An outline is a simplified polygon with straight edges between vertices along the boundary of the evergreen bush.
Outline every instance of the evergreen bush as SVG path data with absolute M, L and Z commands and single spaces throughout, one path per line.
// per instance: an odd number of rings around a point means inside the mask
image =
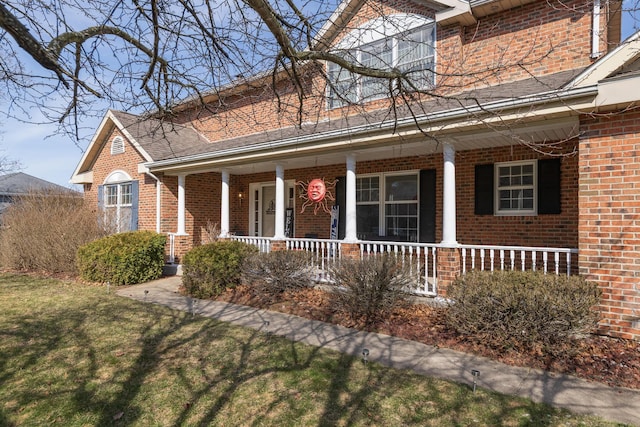
M 167 236 L 149 231 L 134 231 L 124 233 L 114 234 L 94 241 L 79 248 L 77 256 L 77 266 L 81 277 L 86 280 L 96 282 L 109 282 L 114 285 L 130 285 L 156 279 L 161 277 L 164 264 L 164 250 Z
M 216 242 L 196 247 L 184 255 L 182 265 L 183 271 L 182 282 L 186 292 L 190 295 L 197 298 L 210 298 L 221 294 L 225 289 L 235 287 L 240 281 L 243 264 L 249 255 L 258 251 L 255 246 L 232 240 L 220 240 Z

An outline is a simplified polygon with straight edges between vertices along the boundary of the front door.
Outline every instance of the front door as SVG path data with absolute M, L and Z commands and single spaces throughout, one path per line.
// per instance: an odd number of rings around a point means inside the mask
M 266 237 L 273 237 L 275 234 L 275 215 L 276 197 L 275 184 L 271 183 L 254 183 L 250 185 L 250 204 L 249 221 L 250 225 L 249 230 L 249 234 L 253 236 Z M 293 208 L 294 200 L 294 181 L 287 181 L 285 184 L 285 193 L 286 197 L 285 204 L 285 208 Z

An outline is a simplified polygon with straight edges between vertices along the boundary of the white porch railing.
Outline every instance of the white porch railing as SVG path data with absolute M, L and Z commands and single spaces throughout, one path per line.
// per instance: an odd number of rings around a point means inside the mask
M 305 238 L 303 239 L 286 239 L 286 249 L 291 250 L 304 251 L 311 254 L 311 258 L 312 266 L 315 272 L 315 280 L 319 282 L 331 282 L 330 274 L 331 268 L 336 265 L 341 257 L 341 241 L 337 240 L 315 239 Z
M 409 291 L 416 294 L 435 296 L 437 293 L 437 248 L 441 245 L 435 244 L 412 243 L 396 242 L 366 241 L 359 241 L 360 249 L 361 259 L 387 253 L 393 256 L 404 265 L 408 267 L 409 273 L 414 279 L 414 285 Z
M 474 245 L 459 245 L 461 252 L 461 260 L 462 274 L 469 270 L 485 270 L 489 271 L 502 270 L 519 270 L 523 271 L 530 270 L 548 273 L 572 275 L 572 263 L 577 262 L 578 249 L 565 248 L 499 246 Z
M 526 270 L 541 271 L 545 273 L 571 275 L 573 266 L 577 263 L 578 249 L 560 248 L 473 245 L 457 245 L 460 252 L 461 274 L 474 270 L 490 271 L 503 270 Z M 415 285 L 409 290 L 416 294 L 433 296 L 437 295 L 437 268 L 438 250 L 444 246 L 436 244 L 375 241 L 358 241 L 361 259 L 387 253 L 393 256 L 407 266 L 411 275 L 415 278 Z M 286 242 L 286 249 L 303 251 L 311 253 L 311 261 L 316 275 L 315 280 L 321 282 L 331 282 L 330 270 L 341 259 L 342 249 L 340 240 L 288 238 Z M 261 252 L 269 252 L 272 238 L 241 236 L 232 236 L 232 239 L 257 246 Z
M 231 236 L 232 240 L 238 241 L 255 246 L 259 249 L 259 252 L 263 253 L 267 253 L 271 251 L 271 238 L 264 237 L 246 236 Z

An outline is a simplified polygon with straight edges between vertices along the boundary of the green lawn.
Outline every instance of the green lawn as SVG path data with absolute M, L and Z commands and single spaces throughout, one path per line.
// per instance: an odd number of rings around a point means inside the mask
M 360 359 L 292 342 L 266 334 L 158 306 L 148 305 L 108 294 L 104 288 L 12 275 L 0 275 L 0 425 L 131 426 L 217 425 L 332 426 L 336 425 L 505 426 L 593 426 L 610 425 L 596 418 L 577 416 L 520 398 L 515 398 L 481 390 L 474 392 L 466 385 L 458 385 L 372 364 L 364 365 Z

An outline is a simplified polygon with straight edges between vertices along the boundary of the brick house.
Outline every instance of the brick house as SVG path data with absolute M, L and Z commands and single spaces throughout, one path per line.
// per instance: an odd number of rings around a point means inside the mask
M 71 180 L 83 185 L 86 199 L 102 208 L 120 230 L 149 229 L 170 235 L 167 258 L 177 262 L 188 249 L 202 242 L 209 224 L 218 223 L 221 236 L 257 244 L 264 250 L 291 248 L 314 251 L 321 267 L 337 256 L 357 257 L 384 250 L 402 254 L 415 263 L 422 279 L 415 292 L 432 295 L 446 293 L 446 284 L 469 269 L 534 268 L 553 274 L 582 274 L 602 286 L 602 330 L 619 337 L 640 339 L 640 221 L 640 111 L 636 107 L 640 97 L 640 41 L 637 34 L 621 44 L 619 4 L 576 0 L 557 4 L 536 0 L 499 1 L 423 0 L 373 2 L 345 0 L 317 36 L 316 43 L 368 65 L 411 70 L 416 86 L 434 89 L 431 96 L 416 96 L 409 102 L 391 103 L 377 79 L 359 78 L 331 63 L 323 70 L 311 62 L 302 69 L 299 81 L 308 98 L 298 109 L 296 88 L 285 74 L 241 80 L 205 96 L 207 108 L 188 99 L 176 106 L 171 120 L 108 110 Z M 308 184 L 318 178 L 328 186 L 328 195 L 318 204 L 307 198 Z

